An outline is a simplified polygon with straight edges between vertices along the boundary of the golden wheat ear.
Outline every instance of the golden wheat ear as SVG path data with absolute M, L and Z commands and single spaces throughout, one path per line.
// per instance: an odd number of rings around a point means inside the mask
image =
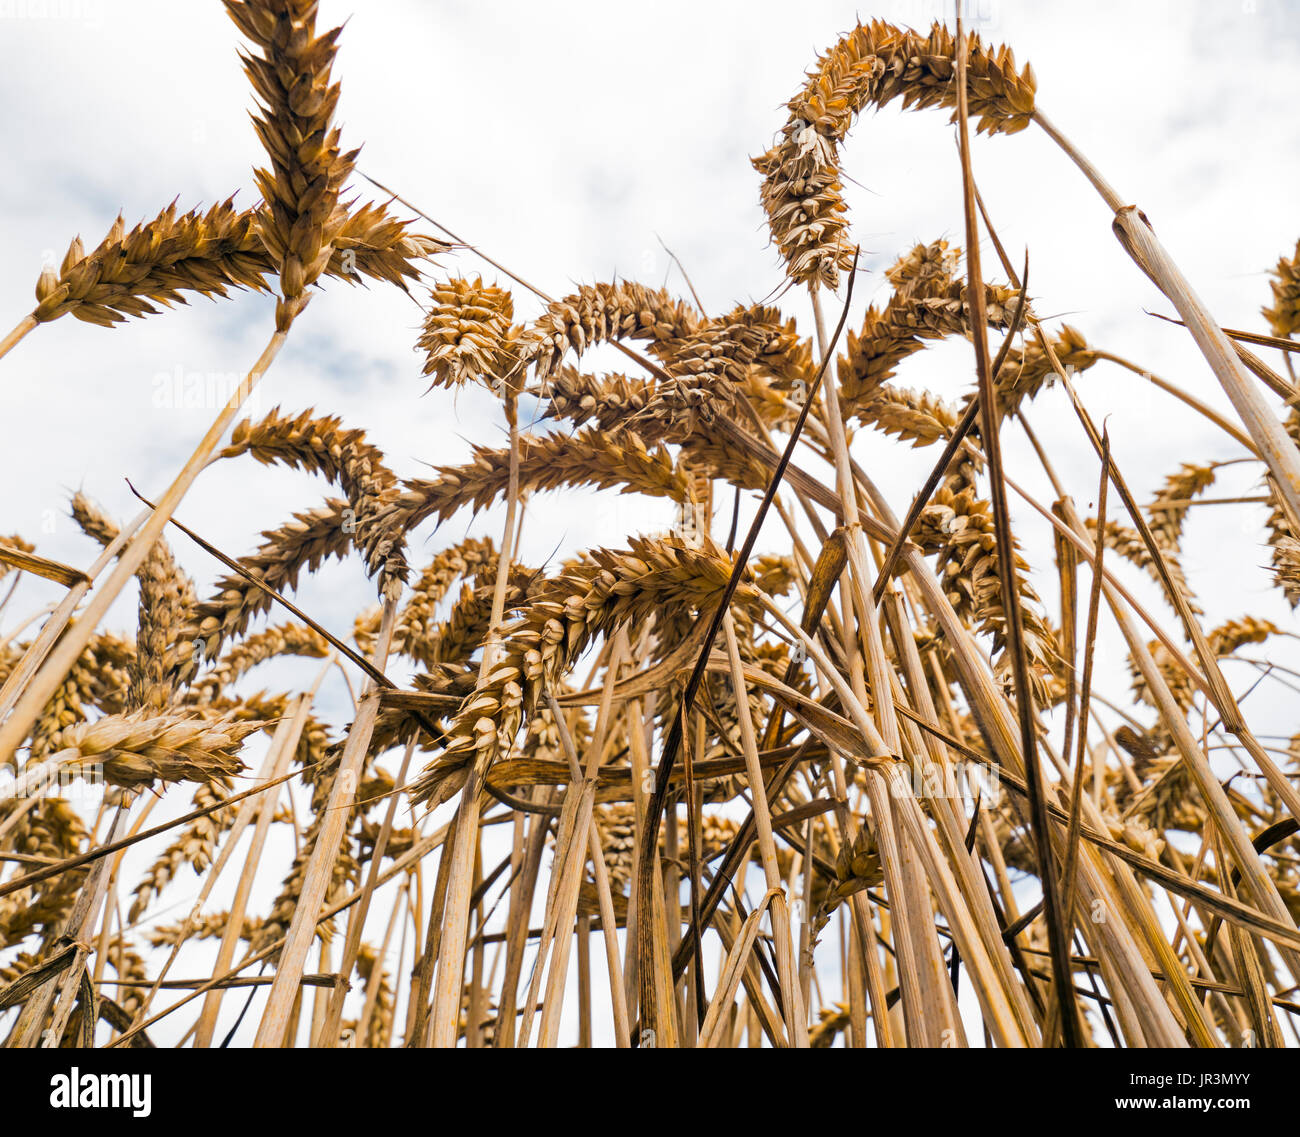
M 255 170 L 255 180 L 267 205 L 260 233 L 279 274 L 281 298 L 277 305 L 276 330 L 285 331 L 308 300 L 306 290 L 326 271 L 348 214 L 339 197 L 354 164 L 357 151 L 342 153 L 333 119 L 341 88 L 330 80 L 340 28 L 316 34 L 316 0 L 225 0 L 229 15 L 256 50 L 242 54 L 246 73 L 259 100 L 259 112 L 253 116 L 253 124 L 270 160 L 270 167 Z
M 1274 302 L 1271 307 L 1263 307 L 1261 311 L 1276 336 L 1286 338 L 1294 337 L 1300 329 L 1300 242 L 1297 242 L 1296 250 L 1290 258 L 1282 257 L 1273 271 L 1270 283 Z
M 58 271 L 47 265 L 36 286 L 38 305 L 30 317 L 38 323 L 47 323 L 69 314 L 82 321 L 108 327 L 130 318 L 158 313 L 158 307 L 187 302 L 185 293 L 224 297 L 233 289 L 269 290 L 265 276 L 270 267 L 265 259 L 255 210 L 236 210 L 232 197 L 202 213 L 194 209 L 178 217 L 174 201 L 155 218 L 126 231 L 120 215 L 103 241 L 87 255 L 79 238 L 73 241 Z
M 428 391 L 438 387 L 456 387 L 472 379 L 499 388 L 518 375 L 524 362 L 519 340 L 522 330 L 513 325 L 514 305 L 510 291 L 483 284 L 481 277 L 471 281 L 466 278 L 454 278 L 436 283 L 431 290 L 431 305 L 416 347 L 427 355 L 422 374 L 432 377 Z
M 853 244 L 848 236 L 847 205 L 843 199 L 839 150 L 857 116 L 869 107 L 880 108 L 899 98 L 905 107 L 957 107 L 954 80 L 955 35 L 936 22 L 928 36 L 879 21 L 858 26 L 821 55 L 802 88 L 787 104 L 789 115 L 776 145 L 752 162 L 763 178 L 762 199 L 772 237 L 793 280 L 804 284 L 816 282 L 833 289 L 852 260 Z M 972 33 L 968 41 L 968 111 L 983 132 L 1013 133 L 1027 128 L 1034 112 L 1036 81 L 1031 65 L 1018 72 L 1013 53 L 1007 47 L 989 47 Z

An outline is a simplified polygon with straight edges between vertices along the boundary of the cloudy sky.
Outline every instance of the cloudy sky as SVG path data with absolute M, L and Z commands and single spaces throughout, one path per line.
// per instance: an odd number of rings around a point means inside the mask
M 860 15 L 924 27 L 951 8 L 928 0 L 863 7 L 845 2 L 475 3 L 464 0 L 321 0 L 322 24 L 347 21 L 336 71 L 345 144 L 363 146 L 358 168 L 551 294 L 616 275 L 684 289 L 660 242 L 677 254 L 711 313 L 767 295 L 782 282 L 748 159 L 767 148 L 806 66 Z M 1277 0 L 1068 4 L 987 0 L 969 5 L 975 26 L 1035 65 L 1040 105 L 1150 221 L 1222 324 L 1261 330 L 1269 269 L 1300 235 L 1299 4 Z M 237 57 L 238 34 L 215 0 L 0 0 L 0 74 L 10 174 L 0 184 L 0 318 L 12 326 L 29 310 L 43 260 L 58 261 L 76 233 L 93 248 L 121 210 L 130 226 L 176 199 L 182 209 L 227 198 L 252 204 L 251 166 L 262 160 L 247 114 L 252 100 Z M 25 534 L 46 555 L 86 565 L 95 551 L 66 516 L 69 494 L 80 487 L 122 519 L 136 511 L 123 478 L 156 495 L 188 456 L 217 409 L 157 406 L 160 377 L 238 375 L 252 364 L 272 327 L 273 300 L 249 295 L 192 305 L 106 331 L 67 319 L 37 330 L 1 363 L 0 532 Z M 1028 250 L 1035 307 L 1225 409 L 1226 399 L 1184 333 L 1143 313 L 1172 311 L 1118 247 L 1102 201 L 1039 130 L 976 141 L 975 173 L 1003 240 L 1017 261 Z M 263 385 L 258 406 L 335 413 L 366 430 L 401 475 L 466 458 L 471 441 L 496 444 L 503 428 L 487 392 L 423 395 L 416 303 L 395 290 L 331 284 L 310 306 Z M 962 234 L 955 137 L 944 113 L 890 110 L 861 120 L 844 151 L 854 236 L 865 252 L 857 306 L 883 294 L 883 269 L 912 243 Z M 1102 365 L 1080 387 L 1094 416 L 1108 415 L 1115 456 L 1143 500 L 1183 461 L 1238 457 L 1232 441 L 1133 375 Z M 309 478 L 242 459 L 206 472 L 178 513 L 232 555 L 328 491 Z M 1188 526 L 1188 564 L 1211 621 L 1250 610 L 1287 622 L 1291 613 L 1265 590 L 1260 507 L 1203 508 Z M 558 547 L 622 543 L 628 532 L 666 524 L 664 506 L 587 495 L 541 498 L 530 508 L 523 555 L 538 562 Z M 1076 498 L 1091 502 L 1097 467 L 1057 391 L 1030 412 Z M 301 593 L 305 607 L 341 632 L 370 594 L 356 563 L 333 568 Z M 899 381 L 954 397 L 971 384 L 969 349 L 947 344 L 906 366 Z M 934 458 L 862 441 L 862 451 L 901 511 Z M 53 595 L 27 580 L 2 618 L 7 629 Z M 415 561 L 467 532 L 464 516 L 416 539 Z M 218 570 L 198 549 L 177 546 L 203 592 Z M 1045 528 L 1024 514 L 1030 560 L 1049 570 Z M 435 274 L 498 275 L 469 254 L 446 258 Z M 1042 493 L 1018 431 L 1008 430 L 1009 461 Z M 1256 467 L 1225 470 L 1226 493 L 1255 493 Z M 132 599 L 114 608 L 115 627 L 133 629 Z M 517 311 L 530 316 L 538 303 L 516 288 Z M 383 196 L 358 175 L 353 186 L 362 198 Z
M 323 0 L 322 22 L 348 21 L 339 58 L 345 142 L 363 145 L 359 168 L 551 294 L 614 274 L 682 287 L 659 242 L 675 250 L 711 310 L 767 295 L 782 278 L 766 236 L 750 157 L 766 148 L 805 66 L 856 18 L 850 3 L 493 4 Z M 1020 4 L 990 0 L 971 7 L 982 33 L 1009 43 L 1038 72 L 1040 104 L 1128 198 L 1139 203 L 1218 317 L 1229 326 L 1259 327 L 1268 267 L 1296 241 L 1300 126 L 1294 115 L 1300 9 L 1279 3 Z M 216 1 L 8 0 L 0 43 L 0 91 L 7 103 L 11 175 L 0 187 L 0 304 L 14 323 L 28 309 L 43 259 L 60 259 L 74 233 L 93 246 L 121 210 L 130 225 L 176 198 L 183 209 L 229 196 L 252 203 L 250 165 L 259 160 L 234 28 Z M 122 516 L 133 509 L 123 476 L 158 492 L 200 437 L 212 411 L 155 406 L 161 376 L 237 375 L 255 359 L 272 319 L 267 297 L 247 296 L 180 309 L 107 331 L 65 320 L 37 331 L 4 361 L 0 405 L 10 428 L 1 461 L 10 490 L 0 502 L 0 528 L 39 537 L 46 553 L 80 561 L 88 547 L 63 517 L 68 491 L 80 486 Z M 1037 311 L 1069 320 L 1093 339 L 1225 406 L 1214 380 L 1180 332 L 1141 314 L 1170 309 L 1114 243 L 1103 203 L 1038 130 L 978 142 L 976 173 L 1005 243 L 1017 258 L 1028 249 Z M 314 407 L 366 428 L 402 474 L 465 457 L 470 439 L 492 442 L 501 432 L 487 393 L 422 397 L 415 303 L 394 290 L 332 287 L 316 298 L 260 392 L 260 409 Z M 854 236 L 866 251 L 862 301 L 882 290 L 881 269 L 915 241 L 962 233 L 952 129 L 942 113 L 889 110 L 861 121 L 845 151 Z M 1144 493 L 1186 457 L 1228 456 L 1232 445 L 1136 378 L 1109 367 L 1091 373 L 1085 389 L 1096 414 L 1111 413 L 1116 453 Z M 305 480 L 242 462 L 206 475 L 183 510 L 223 546 L 239 551 L 318 491 Z M 592 532 L 606 512 L 565 508 L 532 529 L 535 547 L 624 535 Z M 1050 395 L 1036 412 L 1039 427 L 1088 486 L 1093 473 L 1075 429 Z M 917 361 L 899 378 L 953 395 L 969 382 L 968 357 L 958 350 Z M 945 8 L 919 0 L 861 13 L 924 27 Z M 445 261 L 445 273 L 496 273 L 467 255 Z M 521 312 L 536 311 L 534 299 L 516 289 Z M 888 484 L 904 504 L 914 483 Z M 358 194 L 378 194 L 358 175 Z

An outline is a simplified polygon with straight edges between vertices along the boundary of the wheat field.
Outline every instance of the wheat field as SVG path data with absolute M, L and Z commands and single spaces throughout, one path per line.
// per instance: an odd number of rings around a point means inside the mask
M 419 208 L 426 191 L 373 180 L 348 127 L 347 29 L 318 24 L 316 0 L 223 0 L 242 40 L 256 165 L 239 195 L 112 225 L 40 272 L 31 309 L 0 344 L 0 372 L 76 319 L 103 336 L 198 300 L 259 293 L 259 346 L 174 477 L 116 517 L 80 488 L 65 503 L 87 552 L 74 563 L 50 558 L 32 533 L 0 536 L 0 1035 L 8 1047 L 969 1047 L 1280 1048 L 1300 1044 L 1300 733 L 1276 733 L 1300 677 L 1286 662 L 1300 596 L 1300 247 L 1279 250 L 1251 328 L 1222 328 L 1146 217 L 1089 158 L 1040 100 L 1033 65 L 953 17 L 919 29 L 869 19 L 824 45 L 749 153 L 776 270 L 749 302 L 708 310 L 684 269 L 672 283 L 613 274 L 554 296 Z M 979 185 L 983 162 L 1032 136 L 1050 141 L 1061 176 L 1094 190 L 1112 233 L 1080 218 L 1078 241 L 1115 241 L 1227 400 L 1216 409 L 1154 360 L 1131 359 L 1035 298 L 1033 256 L 1007 245 Z M 465 392 L 489 393 L 498 419 L 468 457 L 404 476 L 362 427 L 317 406 L 262 405 L 284 345 L 312 337 L 313 296 L 354 285 L 403 292 L 419 309 L 407 384 L 447 416 Z M 858 136 L 882 107 L 952 123 L 951 181 L 961 208 L 877 273 L 847 202 Z M 1110 441 L 1129 409 L 1093 397 L 1093 375 L 1116 372 L 1214 435 L 1213 454 L 1186 452 L 1153 495 L 1130 487 L 1132 453 Z M 190 489 L 229 468 L 292 470 L 320 491 L 245 549 L 218 548 Z M 581 510 L 634 494 L 671 519 L 528 560 L 522 535 L 545 494 Z M 1187 532 L 1209 514 L 1222 553 L 1266 575 L 1268 605 L 1244 589 L 1231 619 L 1207 619 L 1222 572 L 1186 556 Z M 361 584 L 321 616 L 304 597 L 334 561 L 353 561 Z M 962 371 L 957 394 L 908 384 L 926 352 Z M 58 589 L 46 607 L 22 610 L 25 577 Z M 1060 409 L 1046 443 L 1040 395 Z M 135 627 L 112 622 L 138 593 Z

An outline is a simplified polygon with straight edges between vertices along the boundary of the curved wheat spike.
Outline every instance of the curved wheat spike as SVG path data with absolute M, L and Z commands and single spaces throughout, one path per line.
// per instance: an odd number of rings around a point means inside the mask
M 691 496 L 689 475 L 663 446 L 650 449 L 639 435 L 628 429 L 609 432 L 590 427 L 573 435 L 520 436 L 518 452 L 520 490 L 536 491 L 576 485 L 591 485 L 685 501 Z M 510 451 L 475 446 L 475 460 L 461 466 L 438 467 L 436 479 L 407 479 L 398 493 L 391 495 L 383 519 L 404 533 L 433 517 L 442 522 L 467 505 L 479 511 L 507 491 L 510 475 Z
M 398 595 L 409 571 L 405 558 L 405 533 L 384 522 L 384 502 L 398 481 L 387 465 L 383 453 L 366 441 L 364 430 L 343 430 L 339 417 L 314 417 L 310 409 L 293 418 L 281 414 L 278 407 L 257 423 L 246 419 L 235 425 L 230 444 L 219 453 L 225 459 L 248 453 L 262 463 L 280 462 L 296 469 L 320 474 L 332 480 L 348 498 L 350 514 L 345 523 L 366 560 L 368 571 L 377 578 L 381 596 Z
M 653 349 L 697 332 L 704 322 L 690 307 L 672 297 L 668 292 L 631 282 L 583 285 L 578 292 L 550 303 L 545 314 L 529 326 L 525 334 L 525 349 L 539 379 L 545 380 L 556 371 L 571 350 L 578 357 L 595 344 L 626 339 L 649 341 Z
M 877 21 L 856 27 L 821 56 L 800 91 L 787 104 L 789 116 L 776 145 L 752 163 L 763 178 L 762 201 L 774 241 L 792 280 L 837 288 L 840 273 L 850 268 L 854 246 L 847 233 L 846 206 L 842 193 L 839 149 L 858 114 L 869 107 L 882 107 L 900 97 L 905 107 L 957 106 L 953 80 L 956 39 L 947 28 L 934 23 L 928 36 Z M 1031 66 L 1018 72 L 1010 49 L 987 47 L 974 33 L 969 37 L 968 106 L 981 131 L 1013 133 L 1026 128 L 1032 119 L 1036 82 Z
M 1230 655 L 1246 644 L 1261 644 L 1271 636 L 1281 634 L 1281 630 L 1270 621 L 1249 615 L 1226 621 L 1207 632 L 1207 638 L 1215 654 L 1220 657 Z
M 731 573 L 731 562 L 715 549 L 690 547 L 677 537 L 654 541 L 638 537 L 627 551 L 596 550 L 541 585 L 517 624 L 509 628 L 502 654 L 484 680 L 467 700 L 449 728 L 446 755 L 419 778 L 412 790 L 413 801 L 429 801 L 448 777 L 463 768 L 475 751 L 488 750 L 489 760 L 503 748 L 508 749 L 525 715 L 533 711 L 544 684 L 557 685 L 570 664 L 597 635 L 610 633 L 626 621 L 641 619 L 659 607 L 702 608 L 723 592 Z M 742 602 L 749 593 L 743 583 L 736 594 Z
M 858 403 L 869 398 L 879 384 L 893 375 L 898 362 L 924 347 L 924 341 L 969 333 L 969 311 L 963 282 L 957 281 L 951 284 L 944 295 L 895 295 L 882 310 L 869 309 L 860 332 L 848 334 L 845 354 L 841 355 L 838 368 L 843 414 L 855 414 Z M 986 305 L 990 327 L 1008 328 L 1013 320 L 1018 294 L 1012 290 L 986 284 Z
M 429 645 L 437 641 L 438 636 L 435 610 L 458 578 L 470 576 L 480 581 L 495 571 L 497 557 L 494 544 L 490 539 L 469 538 L 437 554 L 412 585 L 405 605 L 398 615 L 394 635 L 393 651 L 409 656 L 426 667 L 435 661 Z M 377 633 L 377 622 L 371 634 Z M 364 650 L 370 650 L 369 646 L 362 645 Z
M 1207 640 L 1216 657 L 1228 656 L 1247 644 L 1258 644 L 1279 633 L 1279 629 L 1269 621 L 1250 616 L 1227 621 L 1207 633 Z M 1152 641 L 1147 648 L 1179 706 L 1187 711 L 1192 708 L 1197 691 L 1183 670 L 1163 645 Z M 1149 705 L 1156 706 L 1148 683 L 1136 661 L 1130 656 L 1128 665 L 1132 687 L 1136 698 Z
M 264 542 L 256 552 L 239 560 L 240 565 L 276 592 L 294 588 L 302 571 L 312 573 L 329 557 L 343 557 L 351 546 L 347 502 L 328 498 L 323 506 L 311 511 L 294 514 L 292 520 L 277 530 L 263 531 Z M 191 618 L 180 632 L 181 679 L 188 680 L 197 668 L 198 658 L 215 659 L 227 637 L 244 634 L 252 617 L 271 608 L 273 601 L 265 592 L 240 576 L 221 577 L 214 595 L 196 605 Z

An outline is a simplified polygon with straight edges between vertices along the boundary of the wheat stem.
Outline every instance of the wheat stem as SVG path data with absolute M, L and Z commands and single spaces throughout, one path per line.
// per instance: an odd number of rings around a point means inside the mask
M 1237 412 L 1274 479 L 1293 516 L 1300 517 L 1300 452 L 1251 380 L 1243 372 L 1238 352 L 1162 245 L 1144 214 L 1135 205 L 1125 205 L 1116 193 L 1075 147 L 1040 111 L 1034 111 L 1034 119 L 1086 175 L 1114 213 L 1113 229 L 1123 249 L 1174 305 Z
M 47 702 L 81 654 L 114 600 L 140 567 L 173 514 L 248 397 L 284 345 L 285 331 L 275 331 L 257 362 L 197 445 L 196 449 L 120 557 L 108 579 L 100 586 L 77 622 L 52 649 L 44 663 L 27 684 L 9 716 L 0 727 L 0 764 L 10 759 Z
M 30 313 L 20 321 L 0 342 L 0 359 L 14 347 L 32 330 L 37 326 L 38 322 Z
M 450 873 L 447 898 L 434 990 L 434 1002 L 430 1021 L 432 1047 L 454 1048 L 463 980 L 464 956 L 468 927 L 472 854 L 478 840 L 479 798 L 484 771 L 481 759 L 488 751 L 477 751 L 458 806 L 456 835 L 450 854 Z M 514 554 L 515 522 L 519 504 L 519 434 L 514 392 L 507 392 L 506 414 L 510 429 L 510 466 L 506 514 L 488 634 L 479 670 L 481 684 L 490 673 L 500 649 L 500 632 L 509 570 Z
M 226 926 L 213 970 L 214 975 L 225 972 L 230 965 L 243 930 L 245 913 L 255 879 L 255 875 L 275 811 L 277 797 L 267 794 L 259 801 L 250 798 L 243 803 L 226 839 L 221 854 L 206 877 L 203 888 L 187 923 L 205 902 L 255 810 L 257 818 L 250 844 L 229 910 Z M 315 692 L 328 667 L 328 663 L 318 674 L 314 687 L 296 699 L 278 724 L 258 775 L 260 780 L 275 780 L 283 777 L 303 731 Z M 195 1031 L 195 1048 L 211 1046 L 221 1002 L 221 989 L 215 989 L 205 1000 Z M 147 999 L 139 1014 L 147 1013 Z
M 317 915 L 322 905 L 359 783 L 359 777 L 378 713 L 381 687 L 370 679 L 360 703 L 331 786 L 323 820 L 305 872 L 298 901 L 254 1043 L 258 1048 L 281 1047 L 285 1042 L 306 959 L 315 934 Z M 385 602 L 380 632 L 376 643 L 373 661 L 377 670 L 384 670 L 395 620 L 397 597 L 391 594 Z
M 346 980 L 356 963 L 365 922 L 374 893 L 382 862 L 392 831 L 399 799 L 396 793 L 390 797 L 386 812 L 372 850 L 368 874 L 357 905 L 350 910 L 343 953 L 338 968 L 339 974 Z M 337 1046 L 347 987 L 340 983 L 332 993 L 321 1030 L 315 1039 L 315 1046 L 330 1048 Z M 404 785 L 417 739 L 413 736 L 405 750 L 396 775 L 396 785 Z

